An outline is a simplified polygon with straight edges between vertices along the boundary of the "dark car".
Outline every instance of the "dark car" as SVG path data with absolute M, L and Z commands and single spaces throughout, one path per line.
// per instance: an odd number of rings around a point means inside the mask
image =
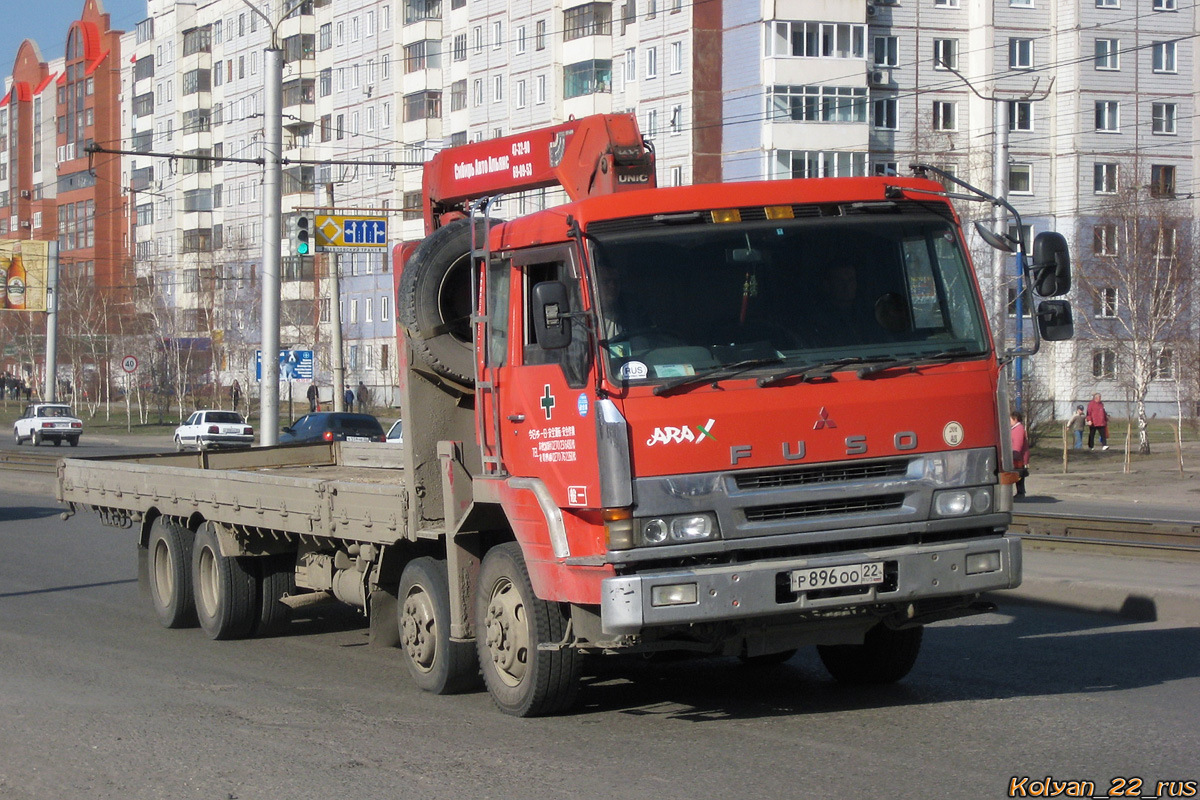
M 284 427 L 279 438 L 279 444 L 300 442 L 339 441 L 383 442 L 387 439 L 380 423 L 373 415 L 340 412 L 318 412 L 305 415 L 288 427 Z

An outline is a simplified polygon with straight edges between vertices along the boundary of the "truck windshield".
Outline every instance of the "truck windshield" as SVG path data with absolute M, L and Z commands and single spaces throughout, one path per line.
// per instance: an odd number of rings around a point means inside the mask
M 666 382 L 742 361 L 766 372 L 822 364 L 919 359 L 924 355 L 976 357 L 989 349 L 978 298 L 954 225 L 933 213 L 909 213 L 720 224 L 658 225 L 631 233 L 599 234 L 590 237 L 598 298 L 598 338 L 613 380 Z

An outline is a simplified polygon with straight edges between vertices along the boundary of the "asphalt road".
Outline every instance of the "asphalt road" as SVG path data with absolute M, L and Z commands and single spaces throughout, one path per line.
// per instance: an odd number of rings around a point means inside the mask
M 485 693 L 443 698 L 423 694 L 406 681 L 396 652 L 369 646 L 360 619 L 335 605 L 315 610 L 279 638 L 232 642 L 209 642 L 200 631 L 160 629 L 137 589 L 133 534 L 100 526 L 94 515 L 60 521 L 57 506 L 40 496 L 0 492 L 0 797 L 10 800 L 355 798 L 689 798 L 1005 798 L 1014 776 L 1095 781 L 1098 794 L 1109 791 L 1113 778 L 1141 777 L 1145 797 L 1159 780 L 1200 781 L 1200 629 L 1120 620 L 1037 605 L 1010 605 L 1000 613 L 931 627 L 916 670 L 901 685 L 856 691 L 830 682 L 813 653 L 804 651 L 782 667 L 753 671 L 730 659 L 653 662 L 594 659 L 575 715 L 520 721 L 498 713 Z

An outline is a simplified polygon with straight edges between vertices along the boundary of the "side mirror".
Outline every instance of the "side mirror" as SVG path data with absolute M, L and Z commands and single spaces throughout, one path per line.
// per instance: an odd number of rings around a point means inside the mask
M 983 226 L 982 222 L 976 221 L 975 226 L 976 230 L 988 245 L 1002 252 L 1011 253 L 1015 253 L 1016 249 L 1012 242 L 1008 240 L 1008 236 L 1003 236 L 994 232 Z
M 1073 318 L 1070 302 L 1063 300 L 1047 300 L 1040 303 L 1037 310 L 1037 322 L 1042 339 L 1046 341 L 1063 341 L 1071 339 L 1074 334 Z
M 1067 293 L 1071 287 L 1071 277 L 1069 248 L 1066 239 L 1060 233 L 1047 231 L 1040 233 L 1035 237 L 1032 250 L 1032 263 L 1031 267 L 1034 289 L 1037 294 L 1044 297 L 1056 297 Z
M 294 429 L 290 426 L 286 426 L 282 428 L 282 432 L 289 434 L 289 435 L 294 433 Z
M 561 281 L 545 281 L 534 285 L 533 290 L 532 314 L 536 341 L 539 347 L 548 350 L 565 348 L 570 344 L 572 336 L 569 315 L 570 310 L 567 288 Z

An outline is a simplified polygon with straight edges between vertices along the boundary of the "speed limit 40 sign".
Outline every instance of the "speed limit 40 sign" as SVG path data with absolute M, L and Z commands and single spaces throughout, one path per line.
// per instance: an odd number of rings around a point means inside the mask
M 137 370 L 139 363 L 137 358 L 132 355 L 127 355 L 122 360 L 121 365 L 123 370 L 127 373 L 133 373 Z

